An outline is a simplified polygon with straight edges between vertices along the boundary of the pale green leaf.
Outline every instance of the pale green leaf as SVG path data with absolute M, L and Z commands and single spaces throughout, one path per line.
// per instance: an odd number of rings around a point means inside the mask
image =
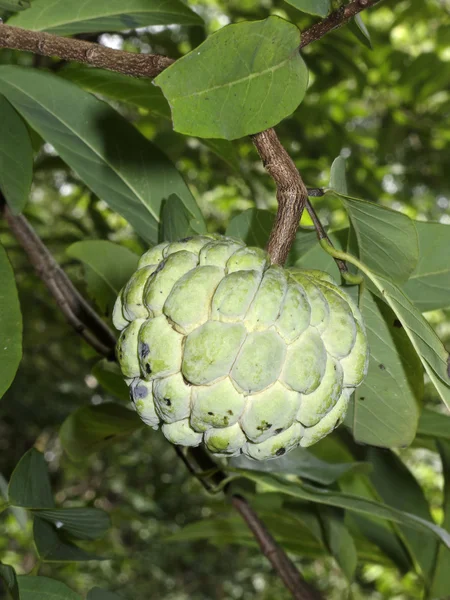
M 61 582 L 50 578 L 27 575 L 20 575 L 18 579 L 21 600 L 81 600 L 80 596 L 74 592 L 67 586 Z
M 430 409 L 424 408 L 420 416 L 417 432 L 419 435 L 434 438 L 441 438 L 444 440 L 450 441 L 450 414 L 444 414 Z
M 272 16 L 262 21 L 244 22 L 227 26 L 210 36 L 204 43 L 169 67 L 154 80 L 160 86 L 171 107 L 174 129 L 187 135 L 210 138 L 222 138 L 230 140 L 253 134 L 273 126 L 292 113 L 302 101 L 307 87 L 308 77 L 307 69 L 299 53 L 300 33 L 296 26 L 278 17 Z
M 0 279 L 1 283 L 0 288 L 0 399 L 10 386 L 14 378 L 22 357 L 22 318 L 18 296 L 13 271 L 4 248 L 0 244 Z
M 177 194 L 194 217 L 202 220 L 202 215 L 192 195 L 182 177 L 173 164 L 159 149 L 141 135 L 131 124 L 108 105 L 82 90 L 77 86 L 50 73 L 14 66 L 0 66 L 0 90 L 23 117 L 45 140 L 53 145 L 61 157 L 95 193 L 123 216 L 146 241 L 153 244 L 157 243 L 159 217 L 162 203 L 173 193 Z
M 71 257 L 81 261 L 86 267 L 86 278 L 90 295 L 97 303 L 103 314 L 110 315 L 114 304 L 121 289 L 126 283 L 137 268 L 139 257 L 128 249 L 112 242 L 101 240 L 87 240 L 74 243 L 66 249 L 66 253 Z
M 430 222 L 414 222 L 417 231 L 419 243 L 419 260 L 409 280 L 404 284 L 403 289 L 408 297 L 422 312 L 429 311 L 450 306 L 450 225 Z
M 98 451 L 113 442 L 122 437 L 129 435 L 143 426 L 143 422 L 135 412 L 113 403 L 107 403 L 93 406 L 83 406 L 67 417 L 60 429 L 59 435 L 62 446 L 73 461 L 83 461 L 91 454 Z
M 366 327 L 370 351 L 369 370 L 365 379 L 355 392 L 355 399 L 352 428 L 355 440 L 361 443 L 385 447 L 409 446 L 415 437 L 420 411 L 420 405 L 423 395 L 423 372 L 420 361 L 406 333 L 392 310 L 369 292 L 365 291 L 362 296 L 361 309 Z
M 342 156 L 338 156 L 333 162 L 331 167 L 330 174 L 329 188 L 339 194 L 347 195 L 348 189 L 347 191 L 346 173 L 346 161 Z
M 77 3 L 64 0 L 54 0 L 50 3 L 46 0 L 33 0 L 31 8 L 24 12 L 9 19 L 8 24 L 36 31 L 46 31 L 62 35 L 73 35 L 79 33 L 110 31 L 117 31 L 157 25 L 179 24 L 184 25 L 201 25 L 203 21 L 200 17 L 179 0 L 127 0 L 126 4 L 121 0 L 98 0 L 94 2 Z
M 31 509 L 36 508 L 52 508 L 55 506 L 51 489 L 47 466 L 46 462 L 42 453 L 32 447 L 28 452 L 24 454 L 15 468 L 12 474 L 9 482 L 8 493 L 9 500 L 12 505 Z
M 325 17 L 329 13 L 331 5 L 330 0 L 284 0 L 289 4 L 290 4 L 301 11 L 309 14 L 316 15 L 321 17 Z
M 250 246 L 256 246 L 261 248 L 265 248 L 268 242 L 273 223 L 275 219 L 275 215 L 269 211 L 253 208 L 240 213 L 231 219 L 226 231 L 226 235 L 240 239 Z
M 4 96 L 0 95 L 0 189 L 13 213 L 17 215 L 22 211 L 28 200 L 30 192 L 33 172 L 33 152 L 30 137 L 26 126 L 22 119 Z

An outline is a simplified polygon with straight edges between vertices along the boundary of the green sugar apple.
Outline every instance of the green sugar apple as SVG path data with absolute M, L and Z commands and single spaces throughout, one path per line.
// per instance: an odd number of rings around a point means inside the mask
M 118 297 L 113 314 L 114 325 L 121 332 L 117 347 L 117 356 L 135 407 L 144 422 L 155 429 L 161 425 L 164 436 L 174 444 L 197 446 L 203 442 L 214 455 L 233 456 L 243 453 L 254 459 L 262 460 L 277 457 L 298 446 L 309 446 L 331 432 L 344 418 L 351 394 L 367 373 L 368 349 L 364 324 L 358 308 L 326 272 L 272 266 L 266 252 L 231 238 L 217 235 L 204 235 L 155 246 L 141 257 L 138 268 Z

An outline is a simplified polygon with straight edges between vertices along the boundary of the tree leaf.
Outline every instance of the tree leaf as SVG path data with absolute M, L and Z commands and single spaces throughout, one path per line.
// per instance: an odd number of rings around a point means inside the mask
M 259 472 L 288 473 L 325 485 L 329 485 L 335 483 L 342 477 L 350 473 L 368 473 L 371 469 L 370 464 L 361 462 L 341 463 L 329 463 L 321 460 L 303 448 L 298 448 L 286 455 L 281 457 L 276 460 L 258 461 L 257 462 L 247 458 L 243 455 L 230 459 L 229 464 L 235 468 L 259 471 Z
M 125 402 L 129 402 L 130 398 L 129 388 L 124 381 L 123 376 L 117 363 L 106 359 L 102 359 L 96 363 L 92 369 L 92 373 L 104 389 L 112 395 Z
M 86 277 L 89 292 L 100 308 L 103 314 L 110 315 L 115 302 L 120 291 L 137 268 L 139 257 L 127 248 L 111 242 L 102 240 L 88 240 L 74 243 L 66 249 L 66 253 L 71 257 L 81 261 L 87 266 Z
M 22 211 L 28 201 L 30 192 L 33 172 L 33 152 L 30 137 L 26 126 L 22 119 L 7 100 L 0 94 L 0 187 L 13 214 L 17 215 Z
M 31 509 L 34 508 L 53 508 L 55 505 L 51 489 L 47 466 L 47 464 L 42 453 L 32 448 L 24 454 L 15 468 L 10 479 L 8 490 L 9 501 L 12 505 Z
M 344 523 L 343 519 L 334 511 L 322 506 L 319 511 L 319 517 L 322 524 L 325 541 L 330 553 L 335 559 L 346 578 L 349 582 L 353 581 L 357 565 L 358 558 L 355 543 L 352 536 Z
M 403 289 L 410 300 L 423 312 L 450 306 L 450 262 L 448 258 L 450 254 L 450 226 L 438 223 L 414 221 L 417 232 L 419 243 L 419 260 L 409 280 L 404 284 Z
M 368 448 L 367 458 L 374 467 L 370 477 L 381 499 L 387 504 L 400 510 L 414 514 L 428 521 L 432 521 L 429 505 L 419 484 L 412 474 L 402 461 L 392 452 L 381 451 L 374 448 Z M 438 545 L 436 540 L 430 537 L 425 540 L 423 532 L 400 524 L 398 526 L 402 533 L 403 541 L 414 558 L 414 562 L 419 565 L 425 578 L 430 578 Z
M 367 332 L 370 354 L 368 374 L 362 384 L 356 389 L 352 427 L 355 441 L 376 446 L 389 447 L 407 446 L 412 443 L 416 433 L 420 410 L 420 403 L 423 397 L 423 372 L 419 358 L 404 329 L 398 327 L 399 323 L 394 312 L 380 300 L 366 290 L 362 295 L 361 308 Z
M 8 389 L 13 381 L 22 357 L 22 318 L 18 296 L 13 271 L 4 248 L 0 244 L 0 341 L 0 399 Z
M 89 455 L 101 449 L 120 438 L 130 434 L 143 426 L 143 422 L 135 412 L 113 403 L 107 403 L 93 406 L 83 406 L 75 411 L 66 419 L 61 427 L 59 435 L 62 446 L 73 461 L 82 461 Z
M 416 230 L 413 221 L 407 216 L 399 212 L 381 206 L 375 203 L 340 194 L 339 195 L 347 211 L 355 232 L 358 244 L 359 257 L 364 264 L 377 273 L 388 276 L 398 283 L 405 282 L 416 267 L 419 256 L 419 250 Z
M 81 597 L 60 581 L 58 581 L 45 577 L 25 575 L 17 577 L 19 586 L 21 600 L 81 600 Z
M 250 246 L 256 246 L 262 248 L 266 247 L 275 218 L 274 214 L 268 211 L 254 208 L 250 208 L 240 213 L 231 219 L 226 231 L 226 235 L 240 239 Z
M 199 25 L 203 23 L 202 19 L 179 0 L 128 0 L 125 6 L 121 0 L 99 0 L 82 4 L 60 0 L 54 0 L 50 7 L 47 0 L 33 0 L 31 8 L 25 12 L 10 18 L 8 24 L 27 29 L 51 32 L 60 35 L 72 35 L 80 33 L 107 31 L 117 31 L 157 25 L 179 24 L 184 25 Z
M 434 438 L 441 438 L 450 442 L 450 416 L 424 407 L 420 416 L 418 425 L 417 434 L 423 436 Z
M 284 0 L 289 4 L 293 6 L 301 11 L 309 14 L 316 15 L 322 17 L 326 17 L 329 12 L 331 7 L 330 0 Z
M 192 216 L 180 200 L 177 195 L 171 195 L 164 204 L 162 212 L 161 228 L 160 241 L 175 241 L 201 233 L 206 233 L 206 228 L 203 223 L 197 222 L 193 222 Z M 204 229 L 200 232 L 198 229 Z
M 255 483 L 265 486 L 266 490 L 280 493 L 300 499 L 336 507 L 383 519 L 389 520 L 416 528 L 428 533 L 432 533 L 450 548 L 450 533 L 433 523 L 425 520 L 415 515 L 398 510 L 382 503 L 352 495 L 315 487 L 311 485 L 298 482 L 294 483 L 268 474 L 257 474 L 253 471 L 235 469 L 235 472 Z
M 31 4 L 30 5 L 30 0 L 0 0 L 0 8 L 6 10 L 13 12 L 24 10 L 29 8 Z
M 104 590 L 98 587 L 93 587 L 88 593 L 86 600 L 123 600 L 123 597 L 116 594 L 112 592 Z
M 13 567 L 7 565 L 0 562 L 0 581 L 3 581 L 4 585 L 12 600 L 20 600 L 19 590 L 18 586 L 16 573 Z
M 194 217 L 203 220 L 202 215 L 192 195 L 180 174 L 170 160 L 155 146 L 141 135 L 131 124 L 108 105 L 82 90 L 77 86 L 50 73 L 14 66 L 0 66 L 0 90 L 30 125 L 48 142 L 52 144 L 62 158 L 95 193 L 123 216 L 146 241 L 152 244 L 157 244 L 159 217 L 162 203 L 173 193 L 177 194 Z
M 149 79 L 136 79 L 123 74 L 75 65 L 71 65 L 63 70 L 58 74 L 77 84 L 92 93 L 97 94 L 147 110 L 151 114 L 171 121 L 171 113 L 169 105 L 160 88 L 156 87 Z M 240 159 L 233 145 L 225 139 L 200 139 L 200 142 L 235 170 L 240 171 Z
M 373 49 L 373 47 L 370 34 L 360 14 L 356 14 L 355 17 L 348 22 L 348 27 L 358 40 L 365 46 L 371 50 Z
M 450 572 L 449 568 L 450 560 L 450 550 L 441 545 L 438 549 L 432 583 L 429 595 L 430 598 L 447 598 L 450 592 Z M 442 527 L 450 531 L 450 442 L 441 440 L 437 444 L 442 463 L 444 478 L 444 490 L 443 511 L 444 515 Z
M 346 168 L 346 161 L 342 156 L 338 156 L 333 162 L 331 167 L 330 174 L 329 188 L 339 194 L 347 195 Z
M 323 250 L 317 238 L 315 231 L 305 233 L 300 231 L 297 235 L 291 253 L 294 266 L 301 268 L 314 269 L 322 270 L 327 272 L 333 277 L 335 281 L 340 281 L 340 272 L 333 258 Z M 329 238 L 336 249 L 345 249 L 349 232 L 348 228 L 328 232 Z
M 171 107 L 175 131 L 189 135 L 210 138 L 222 138 L 230 140 L 253 134 L 273 126 L 292 113 L 303 99 L 308 83 L 307 69 L 299 53 L 300 33 L 296 26 L 278 17 L 272 16 L 262 21 L 244 22 L 227 26 L 212 35 L 192 52 L 178 60 L 155 79 L 155 84 L 160 86 Z
M 102 560 L 101 558 L 78 547 L 69 540 L 53 525 L 35 516 L 33 527 L 33 534 L 36 547 L 40 559 L 45 562 L 78 562 L 90 560 Z
M 111 525 L 109 515 L 103 510 L 96 508 L 90 508 L 77 507 L 73 508 L 43 509 L 33 511 L 39 518 L 52 524 L 56 527 L 58 531 L 71 537 L 84 540 L 94 540 L 103 536 Z

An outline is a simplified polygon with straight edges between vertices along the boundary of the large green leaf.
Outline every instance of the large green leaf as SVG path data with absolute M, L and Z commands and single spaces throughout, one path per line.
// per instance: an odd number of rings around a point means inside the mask
M 58 581 L 45 577 L 41 577 L 28 575 L 26 576 L 18 576 L 18 581 L 21 600 L 81 600 L 81 597 L 60 581 Z
M 381 519 L 385 519 L 419 529 L 424 532 L 433 534 L 450 548 L 450 533 L 433 523 L 425 520 L 415 515 L 393 508 L 382 503 L 356 496 L 313 486 L 304 483 L 288 481 L 271 475 L 245 470 L 234 470 L 242 476 L 257 484 L 264 486 L 265 490 L 281 493 L 299 499 L 349 510 Z
M 33 152 L 30 137 L 26 126 L 22 119 L 4 96 L 0 95 L 0 189 L 7 201 L 13 214 L 20 214 L 28 200 L 30 192 L 33 172 Z
M 8 10 L 13 12 L 27 9 L 30 7 L 30 0 L 0 0 L 0 9 Z
M 175 130 L 188 135 L 210 138 L 224 138 L 230 140 L 253 134 L 273 126 L 292 113 L 302 101 L 307 87 L 308 75 L 306 67 L 298 51 L 300 32 L 296 26 L 278 17 L 273 16 L 261 21 L 245 22 L 227 26 L 210 36 L 204 43 L 169 67 L 154 80 L 160 86 L 171 107 Z
M 430 409 L 424 408 L 420 416 L 417 432 L 422 436 L 434 438 L 441 438 L 450 442 L 450 415 L 443 414 Z
M 172 163 L 161 151 L 142 136 L 131 124 L 108 105 L 82 90 L 77 86 L 50 73 L 13 66 L 0 66 L 0 90 L 36 131 L 47 141 L 53 145 L 62 158 L 97 195 L 128 220 L 138 233 L 149 243 L 157 244 L 159 219 L 162 202 L 173 193 L 177 194 L 194 217 L 202 220 L 202 215 L 192 195 L 180 174 Z
M 202 233 L 206 233 L 206 228 L 203 222 L 194 220 L 189 212 L 178 197 L 175 195 L 171 195 L 163 206 L 161 224 L 160 241 L 175 241 Z
M 60 35 L 70 35 L 81 33 L 132 29 L 154 25 L 180 24 L 185 25 L 197 25 L 202 24 L 202 19 L 179 0 L 128 0 L 125 5 L 122 0 L 98 0 L 94 2 L 78 3 L 65 0 L 53 0 L 50 5 L 48 0 L 33 0 L 31 8 L 24 12 L 11 18 L 7 24 L 37 31 L 46 31 L 56 33 Z
M 413 273 L 403 287 L 407 296 L 422 312 L 450 306 L 450 250 L 450 226 L 438 223 L 416 221 L 415 226 L 418 234 L 419 246 L 419 260 Z
M 430 598 L 447 598 L 450 594 L 450 550 L 440 545 L 436 559 L 432 583 L 429 595 Z M 450 442 L 441 440 L 437 443 L 442 463 L 444 478 L 443 521 L 441 525 L 450 531 Z
M 69 456 L 75 461 L 84 461 L 86 457 L 122 437 L 130 434 L 144 425 L 136 413 L 120 405 L 109 403 L 92 406 L 84 406 L 76 410 L 64 421 L 59 433 L 61 444 Z
M 8 489 L 9 500 L 12 505 L 31 509 L 36 508 L 52 508 L 55 506 L 51 489 L 47 466 L 46 462 L 42 453 L 33 448 L 24 454 L 15 468 L 11 476 Z
M 331 6 L 330 0 L 284 0 L 289 4 L 290 4 L 301 11 L 306 13 L 323 17 L 327 16 Z
M 413 221 L 404 214 L 379 205 L 375 203 L 339 194 L 349 215 L 357 240 L 359 256 L 362 262 L 377 273 L 387 276 L 400 283 L 405 282 L 416 267 L 419 256 L 419 250 L 416 230 Z
M 8 565 L 4 564 L 0 562 L 0 579 L 3 583 L 12 600 L 20 600 L 19 591 L 16 574 L 14 568 Z
M 58 74 L 82 87 L 89 92 L 96 94 L 146 110 L 157 117 L 171 120 L 171 113 L 169 105 L 160 88 L 156 87 L 149 79 L 137 79 L 122 74 L 76 65 L 71 65 Z M 200 139 L 202 144 L 208 148 L 236 171 L 240 171 L 239 156 L 232 143 L 222 139 L 212 139 Z
M 263 248 L 267 245 L 272 227 L 275 219 L 275 215 L 269 211 L 253 208 L 244 211 L 232 218 L 226 230 L 226 235 L 240 239 L 250 246 L 257 246 Z
M 14 378 L 22 357 L 22 319 L 18 295 L 15 282 L 13 271 L 4 248 L 0 244 L 0 341 L 0 399 L 10 386 Z
M 81 261 L 87 266 L 86 273 L 86 279 L 89 292 L 99 306 L 103 314 L 110 315 L 114 304 L 121 289 L 137 268 L 139 256 L 122 246 L 108 241 L 98 240 L 76 242 L 67 248 L 66 253 L 71 257 Z
M 336 511 L 327 507 L 321 506 L 319 511 L 319 517 L 322 525 L 325 542 L 330 552 L 335 559 L 348 581 L 352 581 L 354 577 L 357 565 L 358 556 L 354 540 L 348 529 L 344 523 L 344 521 Z
M 58 531 L 79 539 L 92 540 L 97 539 L 103 536 L 111 525 L 110 518 L 106 512 L 97 508 L 90 508 L 76 507 L 74 508 L 42 509 L 33 511 L 39 518 L 56 526 Z
M 33 527 L 33 535 L 37 551 L 41 560 L 45 562 L 76 562 L 100 559 L 99 557 L 80 548 L 74 544 L 54 525 L 35 516 Z
M 428 521 L 432 521 L 429 505 L 419 484 L 407 467 L 394 453 L 371 448 L 367 454 L 367 458 L 374 467 L 370 477 L 381 499 L 387 504 L 403 511 L 414 514 Z M 403 541 L 414 558 L 414 562 L 419 565 L 425 579 L 429 578 L 432 571 L 437 549 L 437 541 L 430 536 L 425 541 L 423 533 L 415 529 L 399 524 L 399 528 L 402 533 Z
M 404 329 L 397 326 L 399 323 L 394 312 L 380 300 L 366 290 L 362 296 L 361 309 L 366 326 L 370 352 L 369 368 L 367 376 L 360 387 L 355 392 L 355 399 L 352 428 L 355 439 L 359 442 L 376 446 L 389 447 L 408 446 L 415 438 L 420 411 L 420 405 L 423 395 L 423 373 L 420 361 Z

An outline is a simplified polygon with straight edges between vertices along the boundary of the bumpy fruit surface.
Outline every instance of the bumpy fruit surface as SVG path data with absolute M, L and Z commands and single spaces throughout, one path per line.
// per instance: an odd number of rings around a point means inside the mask
M 165 437 L 176 445 L 196 446 L 202 443 L 215 455 L 232 456 L 242 453 L 259 460 L 277 457 L 298 446 L 310 446 L 330 432 L 343 420 L 352 391 L 362 382 L 367 370 L 368 350 L 365 330 L 359 309 L 325 272 L 272 266 L 264 250 L 246 246 L 238 240 L 216 235 L 204 235 L 155 246 L 141 257 L 138 269 L 121 292 L 114 309 L 113 322 L 121 332 L 117 349 L 119 363 L 129 386 L 135 408 L 145 423 L 156 429 L 161 425 Z

